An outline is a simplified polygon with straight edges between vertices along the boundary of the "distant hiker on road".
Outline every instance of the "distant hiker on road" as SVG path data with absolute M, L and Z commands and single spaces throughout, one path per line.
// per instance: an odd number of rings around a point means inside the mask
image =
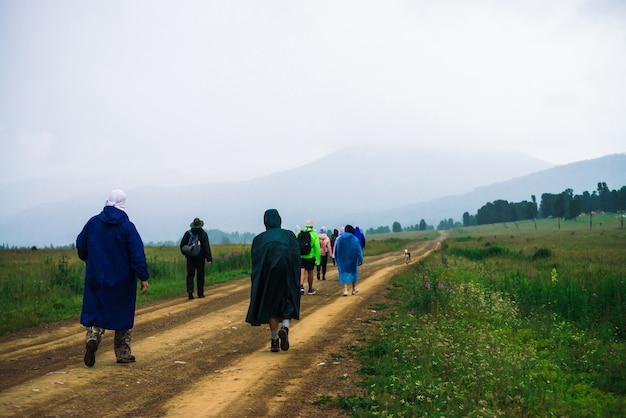
M 321 271 L 321 279 L 326 280 L 326 275 L 328 258 L 332 251 L 331 241 L 327 234 L 327 227 L 322 226 L 318 235 L 320 250 L 320 264 L 316 266 L 317 272 L 317 280 L 320 280 L 320 269 Z
M 194 289 L 194 278 L 197 272 L 197 294 L 199 298 L 204 298 L 205 268 L 205 259 L 208 266 L 212 265 L 212 255 L 208 235 L 203 228 L 204 222 L 196 217 L 190 225 L 191 229 L 186 231 L 180 243 L 180 248 L 181 252 L 186 258 L 186 266 L 187 270 L 186 281 L 186 287 L 189 300 L 194 299 L 193 293 Z
M 331 254 L 330 254 L 332 261 L 333 265 L 335 265 L 334 253 L 335 243 L 339 235 L 339 231 L 336 229 L 334 229 L 332 235 L 330 236 L 331 250 Z
M 364 249 L 366 245 L 366 239 L 364 235 L 358 226 L 355 229 L 354 234 L 358 239 L 362 249 Z
M 343 286 L 343 296 L 348 296 L 348 284 L 352 284 L 352 295 L 357 294 L 359 290 L 356 286 L 358 279 L 358 268 L 363 262 L 363 252 L 358 238 L 354 236 L 355 229 L 350 225 L 346 225 L 344 231 L 336 241 L 335 252 L 335 257 L 339 274 L 339 281 Z
M 264 215 L 264 223 L 267 230 L 253 238 L 251 249 L 251 262 L 252 266 L 250 303 L 246 319 L 253 327 L 268 323 L 270 328 L 271 336 L 271 352 L 290 349 L 288 340 L 290 321 L 299 319 L 300 305 L 300 252 L 299 245 L 293 232 L 281 228 L 281 217 L 276 209 L 268 209 Z M 282 328 L 278 328 L 282 320 Z
M 313 286 L 313 271 L 316 266 L 320 264 L 320 245 L 317 234 L 313 229 L 313 221 L 309 219 L 305 223 L 305 227 L 296 234 L 300 249 L 301 259 L 301 267 L 300 290 L 301 294 L 304 294 L 304 280 L 306 275 L 308 286 L 307 295 L 314 295 L 316 292 Z
M 332 249 L 332 255 L 333 261 L 335 261 L 336 263 L 335 257 L 336 259 L 335 254 L 337 239 L 344 233 L 345 229 L 345 227 L 341 227 L 338 232 L 337 236 L 333 244 Z
M 83 359 L 86 366 L 93 367 L 96 360 L 95 355 L 106 329 L 115 330 L 114 347 L 117 363 L 128 363 L 135 362 L 135 357 L 131 351 L 131 333 L 134 323 L 136 302 L 137 280 L 141 280 L 141 294 L 147 293 L 149 274 L 142 240 L 134 225 L 129 219 L 125 211 L 126 195 L 122 190 L 112 190 L 101 213 L 91 218 L 85 225 L 76 240 L 76 247 L 79 258 L 86 262 L 84 293 L 80 323 L 87 328 L 85 343 L 87 348 Z

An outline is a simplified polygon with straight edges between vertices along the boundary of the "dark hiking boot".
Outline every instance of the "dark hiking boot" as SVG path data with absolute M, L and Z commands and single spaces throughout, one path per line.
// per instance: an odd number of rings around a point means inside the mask
M 131 354 L 132 355 L 127 355 L 117 358 L 117 363 L 121 363 L 123 364 L 130 363 L 134 363 L 136 360 L 135 356 Z
M 280 351 L 279 346 L 279 339 L 271 339 L 271 347 L 270 351 L 273 352 L 278 352 Z
M 93 367 L 95 364 L 96 359 L 95 354 L 98 348 L 98 344 L 96 340 L 89 340 L 86 344 L 86 350 L 84 358 L 84 362 L 87 367 Z
M 286 352 L 289 348 L 289 339 L 288 341 L 289 328 L 287 327 L 282 327 L 278 332 L 278 334 L 280 342 L 280 349 Z
M 188 295 L 189 300 L 193 300 L 194 299 L 193 292 L 189 292 Z

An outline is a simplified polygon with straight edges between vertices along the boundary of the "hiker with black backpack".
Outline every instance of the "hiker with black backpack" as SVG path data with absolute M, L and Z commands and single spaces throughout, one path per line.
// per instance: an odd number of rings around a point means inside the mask
M 300 294 L 304 295 L 304 283 L 305 275 L 307 276 L 308 286 L 307 295 L 314 295 L 316 292 L 313 286 L 314 269 L 321 263 L 320 250 L 320 246 L 317 233 L 313 229 L 313 221 L 309 219 L 305 223 L 305 228 L 297 232 L 296 237 L 300 246 L 301 258 Z
M 194 299 L 193 290 L 194 292 L 194 275 L 197 279 L 197 294 L 199 298 L 204 298 L 205 266 L 205 259 L 208 266 L 212 264 L 212 255 L 208 235 L 203 228 L 204 222 L 196 217 L 190 225 L 191 229 L 186 231 L 180 243 L 180 248 L 181 252 L 186 258 L 187 273 L 186 280 L 186 286 L 189 300 Z

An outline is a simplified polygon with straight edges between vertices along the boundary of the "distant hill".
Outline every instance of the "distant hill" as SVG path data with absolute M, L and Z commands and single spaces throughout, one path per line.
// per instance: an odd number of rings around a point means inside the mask
M 283 217 L 283 227 L 292 229 L 312 218 L 317 228 L 324 225 L 330 228 L 352 223 L 364 229 L 400 222 L 403 226 L 418 223 L 421 218 L 431 225 L 449 217 L 459 221 L 464 211 L 473 213 L 486 202 L 502 198 L 510 201 L 529 200 L 532 193 L 539 199 L 543 192 L 560 192 L 569 187 L 578 192 L 596 190 L 597 182 L 604 181 L 612 190 L 626 184 L 626 154 L 621 154 L 555 167 L 548 163 L 518 154 L 446 154 L 408 150 L 352 149 L 331 154 L 311 164 L 246 181 L 217 183 L 173 187 L 155 186 L 141 186 L 128 190 L 127 211 L 146 242 L 178 241 L 194 217 L 203 218 L 206 229 L 217 229 L 227 232 L 245 232 L 258 233 L 263 230 L 262 215 L 267 208 L 277 208 Z M 0 243 L 12 246 L 57 246 L 71 244 L 88 218 L 101 210 L 108 190 L 101 190 L 90 187 L 88 191 L 76 186 L 72 196 L 40 203 L 7 215 L 0 215 Z M 64 181 L 63 190 L 73 189 Z M 48 183 L 47 188 L 61 187 Z
M 531 201 L 531 196 L 535 195 L 539 206 L 543 192 L 557 194 L 569 188 L 576 194 L 596 191 L 598 182 L 605 182 L 611 191 L 626 186 L 626 154 L 615 154 L 599 158 L 573 163 L 544 170 L 538 172 L 485 186 L 478 187 L 470 192 L 442 197 L 426 202 L 407 205 L 387 211 L 356 213 L 335 221 L 339 224 L 349 218 L 353 222 L 375 227 L 389 225 L 396 221 L 405 226 L 418 224 L 421 219 L 436 227 L 441 220 L 450 218 L 460 222 L 464 211 L 474 216 L 478 209 L 487 203 L 502 199 L 510 202 Z

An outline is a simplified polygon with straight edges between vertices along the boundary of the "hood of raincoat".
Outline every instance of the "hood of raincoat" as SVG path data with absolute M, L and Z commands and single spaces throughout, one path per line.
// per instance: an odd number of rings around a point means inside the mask
M 264 215 L 264 224 L 267 230 L 275 228 L 280 228 L 282 220 L 277 210 L 275 209 L 267 209 Z
M 113 206 L 105 206 L 100 214 L 98 215 L 101 221 L 108 224 L 115 225 L 119 224 L 123 222 L 129 218 L 126 212 L 117 208 Z

